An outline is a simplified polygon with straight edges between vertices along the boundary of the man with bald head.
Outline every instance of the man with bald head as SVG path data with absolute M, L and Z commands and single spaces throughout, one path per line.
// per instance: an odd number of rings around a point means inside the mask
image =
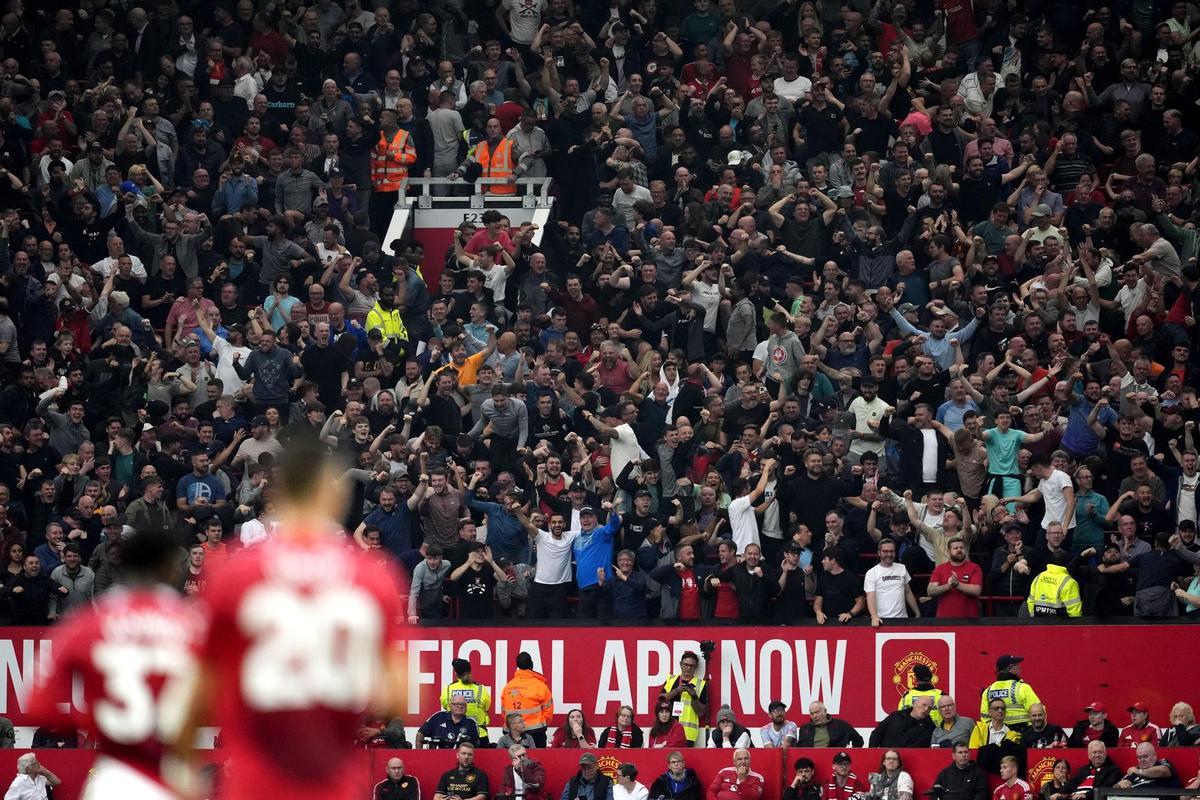
M 375 785 L 372 796 L 374 800 L 420 800 L 420 786 L 416 776 L 405 775 L 405 766 L 401 758 L 390 758 L 386 765 L 387 777 Z
M 760 800 L 764 791 L 763 776 L 751 770 L 751 751 L 746 748 L 736 748 L 733 754 L 733 765 L 720 770 L 708 787 L 707 796 L 708 800 Z

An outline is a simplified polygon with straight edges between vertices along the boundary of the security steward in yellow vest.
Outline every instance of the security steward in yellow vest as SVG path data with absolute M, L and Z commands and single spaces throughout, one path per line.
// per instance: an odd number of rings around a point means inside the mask
M 1030 617 L 1082 617 L 1082 606 L 1078 582 L 1069 574 L 1066 566 L 1055 563 L 1049 563 L 1044 571 L 1036 576 L 1032 582 L 1026 604 Z
M 402 317 L 402 311 L 395 306 L 395 288 L 387 284 L 380 286 L 376 304 L 367 314 L 365 324 L 369 339 L 377 330 L 382 337 L 386 346 L 395 349 L 406 350 L 408 342 L 408 332 Z
M 690 744 L 695 745 L 699 737 L 701 722 L 707 712 L 707 682 L 696 674 L 700 664 L 700 656 L 690 650 L 682 655 L 680 662 L 680 673 L 671 675 L 667 679 L 660 693 L 664 699 L 673 704 L 672 712 L 678 719 Z
M 494 195 L 515 195 L 517 191 L 515 181 L 525 171 L 520 161 L 516 143 L 504 136 L 503 128 L 499 120 L 494 117 L 487 120 L 485 128 L 487 138 L 477 143 L 457 171 L 448 176 L 453 179 L 469 176 L 472 180 L 480 178 L 503 179 L 507 183 L 499 184 L 490 184 L 483 186 L 482 193 Z
M 440 697 L 441 708 L 446 711 L 450 711 L 450 700 L 455 699 L 464 699 L 467 703 L 466 715 L 476 722 L 479 731 L 480 743 L 487 747 L 487 727 L 489 723 L 489 713 L 492 698 L 486 686 L 473 681 L 471 674 L 472 667 L 468 660 L 462 659 L 454 659 L 451 664 L 457 679 L 443 688 Z
M 1011 728 L 1022 729 L 1030 723 L 1029 710 L 1032 706 L 1041 702 L 1031 686 L 1020 678 L 1022 656 L 1002 655 L 996 661 L 996 680 L 983 691 L 980 703 L 980 719 L 987 719 L 988 704 L 995 699 L 1003 700 L 1006 707 L 1004 722 Z
M 937 726 L 942 724 L 942 716 L 937 709 L 938 703 L 943 693 L 940 689 L 934 687 L 932 670 L 925 664 L 915 664 L 912 669 L 914 685 L 905 692 L 898 705 L 897 710 L 906 710 L 911 708 L 914 698 L 923 696 L 931 698 L 932 704 L 930 717 Z
M 382 240 L 390 223 L 402 183 L 408 176 L 409 167 L 417 162 L 418 156 L 414 140 L 409 132 L 399 127 L 397 114 L 394 109 L 384 109 L 380 114 L 380 124 L 379 139 L 371 151 L 371 179 L 373 191 L 370 204 L 371 228 Z

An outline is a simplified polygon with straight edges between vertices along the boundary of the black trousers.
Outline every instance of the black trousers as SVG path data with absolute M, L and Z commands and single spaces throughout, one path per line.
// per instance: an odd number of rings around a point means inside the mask
M 526 612 L 526 618 L 533 620 L 554 619 L 561 619 L 566 617 L 566 602 L 569 584 L 545 584 L 535 582 L 530 586 Z

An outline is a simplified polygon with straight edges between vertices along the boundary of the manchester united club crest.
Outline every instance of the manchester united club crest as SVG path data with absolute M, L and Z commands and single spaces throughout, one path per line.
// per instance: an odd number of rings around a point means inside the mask
M 938 663 L 923 652 L 919 651 L 911 651 L 894 663 L 892 681 L 899 696 L 903 696 L 908 690 L 914 688 L 914 680 L 912 672 L 914 666 L 923 665 L 929 668 L 933 674 L 932 681 L 935 687 L 939 685 L 941 678 L 939 674 Z
M 621 760 L 609 755 L 598 756 L 597 765 L 599 771 L 611 779 L 616 780 L 619 767 L 621 766 Z
M 1030 786 L 1035 792 L 1041 789 L 1042 786 L 1053 779 L 1053 770 L 1057 757 L 1053 756 L 1045 756 L 1037 761 L 1029 764 L 1027 775 L 1027 780 Z

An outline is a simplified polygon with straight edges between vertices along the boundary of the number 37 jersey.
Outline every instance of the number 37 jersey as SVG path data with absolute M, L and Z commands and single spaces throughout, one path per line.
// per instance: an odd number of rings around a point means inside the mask
M 398 584 L 392 571 L 331 537 L 277 539 L 231 560 L 201 594 L 208 614 L 207 637 L 201 648 L 201 659 L 210 671 L 211 698 L 210 723 L 221 726 L 221 743 L 230 755 L 229 797 L 260 798 L 278 793 L 295 798 L 339 798 L 354 784 L 344 779 L 361 715 L 379 696 L 387 663 L 399 641 L 402 628 Z
M 197 664 L 196 653 L 202 639 L 203 619 L 194 607 L 167 587 L 139 589 L 115 589 L 101 598 L 95 605 L 72 615 L 53 633 L 52 662 L 42 669 L 30 701 L 31 717 L 42 724 L 76 726 L 89 731 L 98 751 L 133 768 L 162 785 L 163 760 L 169 746 L 178 736 Z M 79 687 L 83 694 L 73 696 Z

